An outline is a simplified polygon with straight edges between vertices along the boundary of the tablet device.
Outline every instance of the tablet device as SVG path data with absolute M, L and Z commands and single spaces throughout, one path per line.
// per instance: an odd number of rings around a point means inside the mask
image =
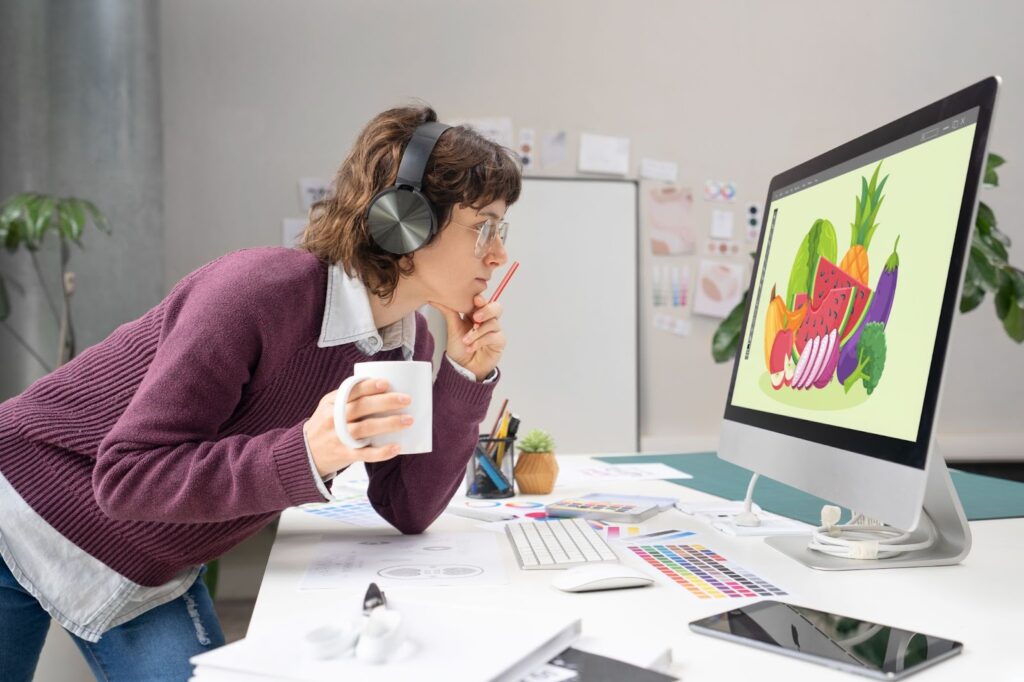
M 691 629 L 699 633 L 730 640 L 880 680 L 897 680 L 960 653 L 963 645 L 959 642 L 772 600 L 765 600 L 689 623 Z

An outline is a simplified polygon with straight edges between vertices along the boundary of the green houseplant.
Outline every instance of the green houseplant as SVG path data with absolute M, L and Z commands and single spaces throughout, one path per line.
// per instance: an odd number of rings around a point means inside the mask
M 554 453 L 555 443 L 551 435 L 541 429 L 533 429 L 521 439 L 518 445 L 519 454 L 515 469 L 515 479 L 521 493 L 530 494 L 546 494 L 552 491 L 558 472 L 558 465 Z
M 111 234 L 107 219 L 91 201 L 75 197 L 57 197 L 30 192 L 13 195 L 0 204 L 0 242 L 12 255 L 24 247 L 28 254 L 49 308 L 59 329 L 58 346 L 53 363 L 49 362 L 39 350 L 32 347 L 8 320 L 12 309 L 7 283 L 23 294 L 25 288 L 12 277 L 0 272 L 0 325 L 48 372 L 70 360 L 76 354 L 75 337 L 70 304 L 75 288 L 74 273 L 68 269 L 72 244 L 83 249 L 81 238 L 88 221 L 105 234 Z M 59 306 L 48 286 L 38 255 L 47 234 L 52 231 L 56 233 L 59 243 L 59 280 L 61 289 Z
M 979 202 L 974 231 L 972 237 L 959 309 L 965 313 L 978 308 L 987 293 L 993 293 L 996 314 L 1010 338 L 1019 344 L 1024 342 L 1024 272 L 1009 263 L 1008 258 L 1009 237 L 998 229 L 995 214 L 985 202 Z M 750 300 L 750 290 L 720 324 L 712 338 L 712 355 L 715 362 L 726 362 L 733 358 L 740 340 L 739 336 Z M 989 153 L 982 185 L 995 188 L 999 184 L 997 170 L 1005 161 L 997 154 Z

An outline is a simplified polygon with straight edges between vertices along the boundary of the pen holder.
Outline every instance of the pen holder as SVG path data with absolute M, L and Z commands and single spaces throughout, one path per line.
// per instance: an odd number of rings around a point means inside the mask
M 467 467 L 466 480 L 466 497 L 481 499 L 492 499 L 505 498 L 514 496 L 514 461 L 515 437 L 493 438 L 486 434 L 481 434 Z

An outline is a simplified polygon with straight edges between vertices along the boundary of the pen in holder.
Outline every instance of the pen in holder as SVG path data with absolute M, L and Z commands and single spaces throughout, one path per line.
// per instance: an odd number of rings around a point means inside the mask
M 466 481 L 466 497 L 482 499 L 506 498 L 514 496 L 514 459 L 515 437 L 492 437 L 488 434 L 480 434 L 473 454 L 467 466 Z

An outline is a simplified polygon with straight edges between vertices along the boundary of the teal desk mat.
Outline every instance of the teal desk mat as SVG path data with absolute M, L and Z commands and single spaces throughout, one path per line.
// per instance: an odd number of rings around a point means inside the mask
M 629 463 L 662 463 L 693 476 L 693 479 L 670 479 L 673 483 L 730 500 L 740 500 L 744 498 L 751 474 L 748 470 L 718 458 L 714 452 L 701 453 L 629 456 Z M 951 476 L 968 519 L 972 521 L 1007 518 L 1024 517 L 1024 483 L 958 471 L 951 469 Z M 755 485 L 753 500 L 765 510 L 814 525 L 819 525 L 821 508 L 828 501 L 766 477 L 762 476 Z M 618 457 L 595 457 L 600 461 L 613 463 L 622 459 Z M 846 511 L 844 519 L 850 516 Z

